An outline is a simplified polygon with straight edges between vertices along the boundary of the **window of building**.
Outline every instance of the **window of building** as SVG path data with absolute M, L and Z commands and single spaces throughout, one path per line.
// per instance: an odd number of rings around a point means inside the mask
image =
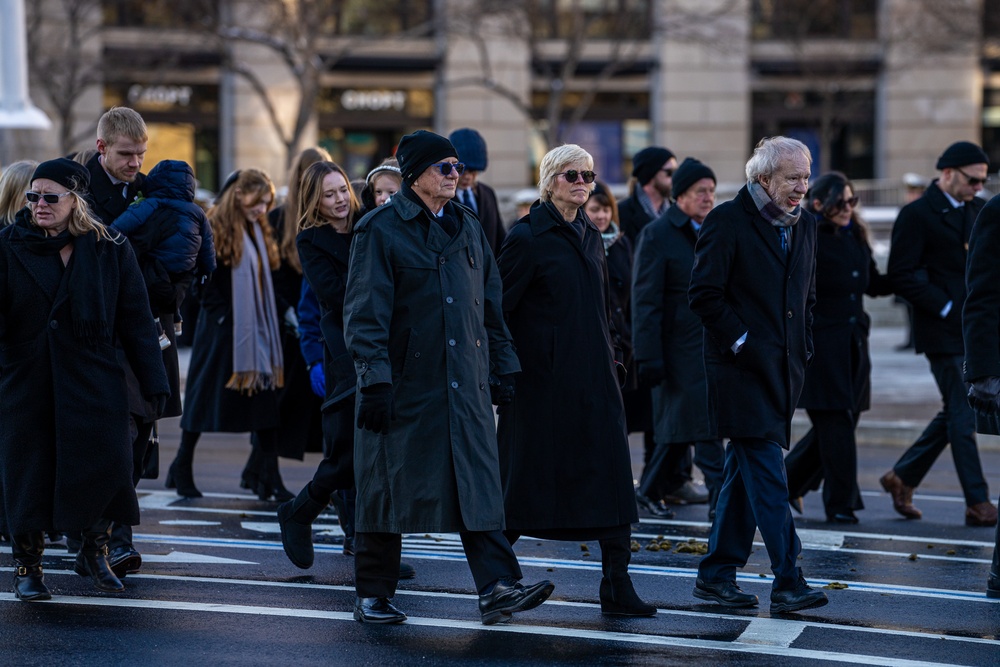
M 175 28 L 188 30 L 196 26 L 210 26 L 218 19 L 218 3 L 212 0 L 103 0 L 104 25 L 118 27 Z
M 753 38 L 757 40 L 799 40 L 809 38 L 873 39 L 877 36 L 877 24 L 878 2 L 871 0 L 751 0 Z
M 983 17 L 982 21 L 984 38 L 988 39 L 1000 39 L 1000 13 L 995 4 L 986 0 L 983 4 Z
M 427 36 L 433 33 L 433 0 L 382 0 L 376 3 L 369 0 L 326 0 L 329 7 L 323 14 L 327 17 L 325 31 L 333 35 L 379 37 L 401 34 L 405 32 L 415 37 Z
M 653 1 L 649 0 L 534 0 L 525 3 L 535 37 L 539 39 L 561 39 L 575 36 L 578 26 L 583 25 L 584 36 L 594 39 L 649 39 L 651 34 Z

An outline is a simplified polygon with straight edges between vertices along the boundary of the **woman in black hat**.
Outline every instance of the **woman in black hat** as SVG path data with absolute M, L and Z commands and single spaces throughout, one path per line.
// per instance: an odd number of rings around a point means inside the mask
M 139 509 L 132 481 L 132 456 L 125 377 L 112 340 L 119 340 L 148 400 L 162 412 L 169 390 L 142 276 L 130 245 L 106 229 L 90 211 L 86 199 L 90 174 L 83 166 L 64 158 L 39 163 L 31 178 L 27 207 L 18 212 L 14 224 L 0 231 L 0 400 L 6 412 L 0 423 L 0 531 L 11 534 L 16 571 L 13 590 L 22 601 L 50 599 L 41 568 L 45 531 L 82 531 L 83 542 L 74 571 L 93 580 L 100 591 L 119 592 L 125 589 L 106 562 L 110 521 L 131 525 L 139 524 Z

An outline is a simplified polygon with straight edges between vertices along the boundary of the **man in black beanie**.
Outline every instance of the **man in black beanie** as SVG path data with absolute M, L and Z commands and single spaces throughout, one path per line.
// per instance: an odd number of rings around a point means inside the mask
M 345 341 L 355 363 L 359 389 L 355 454 L 357 487 L 355 554 L 355 620 L 365 623 L 400 623 L 407 616 L 392 604 L 399 572 L 402 533 L 459 532 L 477 589 L 482 623 L 489 625 L 541 604 L 555 588 L 549 580 L 523 587 L 518 560 L 503 534 L 504 514 L 492 401 L 509 404 L 514 391 L 512 375 L 521 370 L 502 313 L 500 275 L 482 228 L 470 210 L 451 201 L 463 167 L 450 140 L 431 132 L 419 131 L 401 138 L 396 154 L 404 181 L 399 194 L 361 219 L 355 227 L 344 307 Z
M 997 522 L 997 509 L 990 501 L 975 439 L 975 414 L 968 404 L 963 376 L 964 345 L 962 327 L 962 312 L 966 295 L 966 263 L 972 226 L 986 202 L 975 196 L 987 178 L 989 160 L 984 151 L 975 143 L 960 141 L 948 146 L 935 165 L 942 175 L 930 184 L 921 197 L 902 208 L 893 227 L 888 272 L 897 294 L 913 305 L 913 334 L 915 351 L 926 355 L 945 406 L 932 420 L 918 439 L 880 480 L 884 489 L 891 494 L 895 510 L 907 519 L 921 519 L 921 512 L 912 503 L 913 493 L 944 448 L 950 444 L 966 504 L 965 523 L 970 526 L 994 526 Z
M 631 194 L 619 204 L 619 215 L 622 231 L 634 244 L 641 229 L 652 220 L 663 214 L 670 204 L 672 193 L 672 178 L 678 163 L 673 153 L 665 147 L 651 146 L 638 151 L 633 157 L 632 175 L 634 179 Z
M 709 412 L 707 377 L 702 352 L 703 325 L 688 305 L 687 292 L 695 256 L 695 246 L 702 223 L 714 206 L 716 179 L 714 172 L 702 162 L 688 156 L 674 173 L 672 187 L 677 201 L 662 215 L 645 226 L 640 233 L 635 255 L 632 290 L 632 325 L 634 350 L 640 381 L 651 388 L 654 439 L 656 447 L 650 461 L 644 468 L 637 491 L 639 506 L 656 515 L 662 510 L 662 499 L 691 504 L 708 502 L 711 520 L 723 480 L 724 454 L 722 440 L 717 437 Z M 704 474 L 708 493 L 698 490 L 691 478 L 692 448 L 695 462 Z

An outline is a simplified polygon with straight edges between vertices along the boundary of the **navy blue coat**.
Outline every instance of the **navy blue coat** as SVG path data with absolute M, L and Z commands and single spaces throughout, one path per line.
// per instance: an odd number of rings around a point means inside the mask
M 698 240 L 689 291 L 689 304 L 706 328 L 704 352 L 709 381 L 710 403 L 715 413 L 718 437 L 767 439 L 788 449 L 791 418 L 802 390 L 807 364 L 813 356 L 812 325 L 815 293 L 816 227 L 813 215 L 804 210 L 793 230 L 790 253 L 786 256 L 775 228 L 760 214 L 746 186 L 733 199 L 718 206 L 706 217 Z M 731 348 L 745 332 L 748 337 L 738 355 Z

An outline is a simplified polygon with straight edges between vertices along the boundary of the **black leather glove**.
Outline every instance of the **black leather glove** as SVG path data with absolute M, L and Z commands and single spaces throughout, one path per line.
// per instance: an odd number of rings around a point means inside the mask
M 651 361 L 647 362 L 639 362 L 638 367 L 638 377 L 641 384 L 645 386 L 650 387 L 660 384 L 665 378 L 666 374 L 664 366 L 661 361 Z
M 515 393 L 515 376 L 512 374 L 497 375 L 489 375 L 489 381 L 491 397 L 491 401 L 494 405 L 501 406 L 506 406 L 512 403 Z
M 392 385 L 388 383 L 378 383 L 362 388 L 357 417 L 357 427 L 378 433 L 384 434 L 388 433 L 390 423 L 396 416 L 392 393 Z
M 987 414 L 995 414 L 1000 413 L 1000 377 L 993 376 L 983 377 L 972 382 L 968 393 L 968 400 L 970 405 L 975 411 Z
M 160 419 L 165 411 L 169 394 L 155 394 L 144 398 L 149 402 L 153 415 L 152 414 L 154 420 Z

